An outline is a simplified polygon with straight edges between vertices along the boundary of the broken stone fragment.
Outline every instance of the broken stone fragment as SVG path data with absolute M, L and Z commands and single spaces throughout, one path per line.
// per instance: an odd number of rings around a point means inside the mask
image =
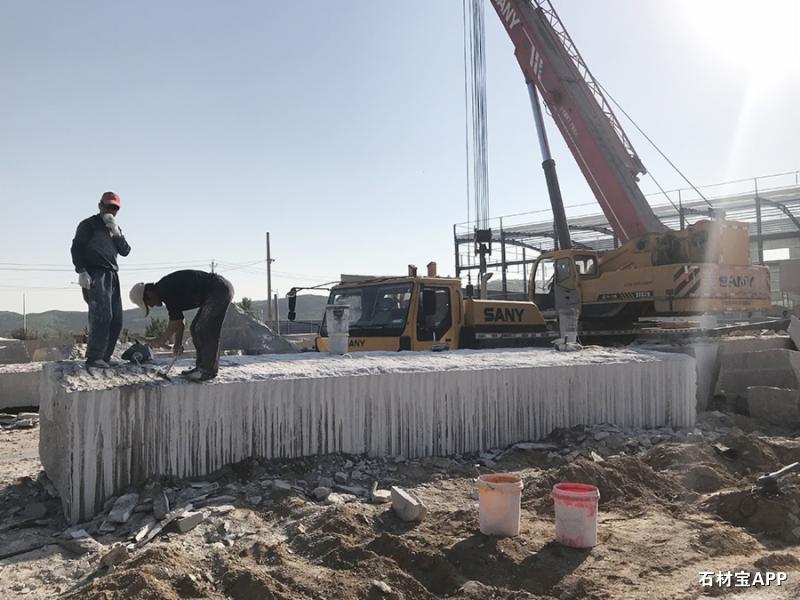
M 134 541 L 137 543 L 141 542 L 157 525 L 157 520 L 152 515 L 148 515 L 143 521 L 141 526 L 139 530 L 134 534 Z
M 195 499 L 205 498 L 220 487 L 216 482 L 212 483 L 204 482 L 194 482 L 190 484 L 190 486 L 180 491 L 174 503 L 176 505 L 181 505 Z
M 370 501 L 375 504 L 386 503 L 391 502 L 391 492 L 388 490 L 379 490 L 377 487 L 377 482 L 373 482 L 370 492 Z
M 130 493 L 119 497 L 114 504 L 108 516 L 109 521 L 117 523 L 126 523 L 129 519 L 134 509 L 138 503 L 139 497 L 139 493 Z
M 284 480 L 277 479 L 273 481 L 273 491 L 291 491 L 292 487 L 290 483 Z
M 161 520 L 166 516 L 170 509 L 170 504 L 167 496 L 164 491 L 160 489 L 155 490 L 153 498 L 153 515 L 156 519 Z
M 334 492 L 328 495 L 324 502 L 328 505 L 332 505 L 337 506 L 342 505 L 349 502 L 353 502 L 357 500 L 356 496 L 349 494 L 342 493 L 342 494 Z
M 153 505 L 153 498 L 147 498 L 138 504 L 137 504 L 133 511 L 135 513 L 141 513 L 148 512 L 152 511 Z
M 114 546 L 105 554 L 100 559 L 100 565 L 103 566 L 110 567 L 118 564 L 126 560 L 129 556 L 127 547 L 121 544 L 118 544 Z
M 182 533 L 186 533 L 191 530 L 205 520 L 206 516 L 203 512 L 199 511 L 195 512 L 188 512 L 174 520 L 178 530 Z
M 367 497 L 369 495 L 367 489 L 362 487 L 355 486 L 339 485 L 334 485 L 334 489 L 338 492 L 355 496 Z
M 107 518 L 103 520 L 98 529 L 98 532 L 103 533 L 111 533 L 115 531 L 118 525 Z
M 384 594 L 392 594 L 392 589 L 389 585 L 382 581 L 376 580 L 371 580 L 371 586 L 380 592 Z
M 318 482 L 317 482 L 319 487 L 321 487 L 332 488 L 335 482 L 332 478 L 323 476 L 319 478 Z
M 346 473 L 342 472 L 336 472 L 334 475 L 334 481 L 337 483 L 343 484 L 347 482 L 348 481 L 348 477 Z
M 427 516 L 427 508 L 422 501 L 413 494 L 402 488 L 394 486 L 391 489 L 392 508 L 400 519 L 407 522 L 421 522 Z
M 322 501 L 326 499 L 332 492 L 332 491 L 329 487 L 319 486 L 312 491 L 312 496 L 317 500 Z
M 61 537 L 65 539 L 73 539 L 75 540 L 90 537 L 90 534 L 83 528 L 76 526 L 69 528 L 61 533 Z
M 58 544 L 70 552 L 80 555 L 84 554 L 101 552 L 105 547 L 104 545 L 98 542 L 87 534 L 85 537 L 77 538 L 78 539 L 69 538 L 59 539 Z
M 218 505 L 228 505 L 238 499 L 234 496 L 230 495 L 221 495 L 205 499 L 198 502 L 194 503 L 195 508 L 199 508 L 210 507 Z
M 599 431 L 594 434 L 594 440 L 597 441 L 601 441 L 609 437 L 610 433 L 606 431 Z
M 249 504 L 256 505 L 260 504 L 262 501 L 263 497 L 259 495 L 252 495 L 254 496 L 249 496 L 245 499 Z

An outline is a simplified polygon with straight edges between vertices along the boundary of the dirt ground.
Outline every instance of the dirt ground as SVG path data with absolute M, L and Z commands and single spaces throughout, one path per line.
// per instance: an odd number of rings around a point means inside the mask
M 764 496 L 751 490 L 756 477 L 800 458 L 800 439 L 767 429 L 765 424 L 743 417 L 708 412 L 697 430 L 656 435 L 625 432 L 575 429 L 550 436 L 555 449 L 510 448 L 483 455 L 406 461 L 337 456 L 282 462 L 250 461 L 216 475 L 215 494 L 227 495 L 229 505 L 207 512 L 205 520 L 186 534 L 168 530 L 111 568 L 99 567 L 98 553 L 75 555 L 58 544 L 66 527 L 58 500 L 49 496 L 39 479 L 41 467 L 37 458 L 38 429 L 0 432 L 0 557 L 0 598 L 138 599 L 389 598 L 549 598 L 572 599 L 629 598 L 693 598 L 733 595 L 737 598 L 791 598 L 800 596 L 800 480 L 789 477 L 780 495 Z M 570 549 L 554 542 L 553 484 L 566 481 L 594 483 L 601 492 L 597 547 L 587 550 Z M 521 534 L 500 540 L 479 533 L 475 476 L 492 471 L 518 473 L 523 479 Z M 424 522 L 412 525 L 399 520 L 388 504 L 376 504 L 344 494 L 334 504 L 314 500 L 309 492 L 320 478 L 338 474 L 368 486 L 374 477 L 382 488 L 398 484 L 416 493 L 430 509 Z M 780 586 L 700 585 L 700 573 L 785 572 L 789 579 Z M 140 512 L 115 532 L 99 532 L 102 517 L 83 525 L 100 543 L 126 542 L 147 514 Z M 611 442 L 615 435 L 624 442 L 618 453 Z M 172 491 L 180 497 L 182 484 L 173 483 Z M 591 456 L 587 444 L 603 453 Z

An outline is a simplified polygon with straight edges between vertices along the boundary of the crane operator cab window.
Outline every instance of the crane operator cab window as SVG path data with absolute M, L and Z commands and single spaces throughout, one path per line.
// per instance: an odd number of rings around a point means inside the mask
M 596 257 L 592 255 L 575 255 L 574 260 L 578 275 L 582 278 L 594 276 L 598 274 Z
M 450 289 L 445 287 L 432 287 L 424 286 L 420 288 L 417 325 L 417 341 L 440 341 L 452 327 L 452 316 L 450 296 Z
M 364 337 L 389 337 L 400 336 L 405 328 L 413 285 L 409 284 L 391 284 L 337 289 L 332 292 L 328 304 L 345 304 L 350 306 L 350 335 Z M 327 337 L 327 328 L 324 318 L 319 335 Z

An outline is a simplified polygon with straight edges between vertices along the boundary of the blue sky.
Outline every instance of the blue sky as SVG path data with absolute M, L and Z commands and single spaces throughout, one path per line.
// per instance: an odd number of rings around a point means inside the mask
M 406 264 L 438 260 L 441 273 L 453 272 L 452 224 L 466 219 L 461 0 L 162 2 L 79 1 L 67 3 L 0 0 L 0 263 L 0 310 L 19 310 L 24 289 L 29 311 L 85 308 L 69 266 L 69 245 L 78 221 L 93 213 L 102 191 L 118 191 L 124 204 L 118 219 L 134 250 L 121 264 L 123 295 L 138 280 L 154 280 L 177 267 L 206 267 L 214 258 L 242 296 L 265 297 L 264 231 L 271 230 L 276 288 L 283 294 L 292 286 L 323 282 L 342 273 L 404 273 Z M 699 0 L 553 1 L 593 73 L 698 185 L 800 169 L 800 47 L 800 2 L 793 0 L 738 1 Z M 548 203 L 526 90 L 510 44 L 492 8 L 486 4 L 490 197 L 492 216 L 547 208 Z M 592 196 L 551 122 L 547 122 L 566 204 L 592 202 Z M 623 123 L 646 165 L 667 188 L 683 185 L 632 128 Z M 645 179 L 645 192 L 656 189 Z

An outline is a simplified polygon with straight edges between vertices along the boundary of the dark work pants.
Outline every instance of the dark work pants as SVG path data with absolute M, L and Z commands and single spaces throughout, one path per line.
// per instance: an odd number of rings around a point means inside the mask
M 89 307 L 89 333 L 86 354 L 86 360 L 93 360 L 102 359 L 108 361 L 112 355 L 122 327 L 122 307 L 118 274 L 114 271 L 101 269 L 90 269 L 86 270 L 92 278 L 92 284 L 89 290 L 83 290 L 83 295 Z
M 198 312 L 192 322 L 190 329 L 196 352 L 196 366 L 205 373 L 215 375 L 219 372 L 219 351 L 221 330 L 226 313 L 234 294 L 233 286 L 224 277 L 218 276 L 219 285 L 214 288 L 200 307 Z

